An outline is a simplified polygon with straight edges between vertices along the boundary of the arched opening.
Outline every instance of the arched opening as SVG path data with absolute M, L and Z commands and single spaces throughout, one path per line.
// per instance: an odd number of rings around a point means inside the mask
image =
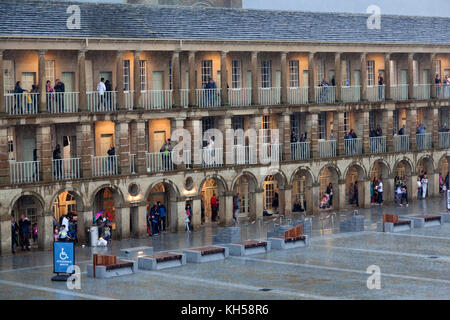
M 82 202 L 79 198 L 76 193 L 69 191 L 63 191 L 56 196 L 53 202 L 52 210 L 53 212 L 54 223 L 53 227 L 56 227 L 59 231 L 63 222 L 63 217 L 66 216 L 69 222 L 67 231 L 69 235 L 73 240 L 78 241 L 78 222 L 80 218 L 78 215 L 78 211 L 82 208 Z M 82 232 L 84 230 L 79 230 Z
M 365 173 L 362 167 L 358 165 L 353 165 L 348 168 L 345 179 L 345 204 L 347 205 L 361 207 L 359 206 L 363 206 L 365 195 L 364 181 L 366 180 Z
M 238 194 L 240 201 L 239 215 L 237 216 L 241 219 L 247 219 L 256 217 L 255 206 L 255 199 L 256 201 L 255 193 L 257 188 L 257 184 L 256 180 L 252 175 L 244 173 L 236 179 L 233 188 L 233 196 L 236 196 Z
M 440 186 L 440 192 L 442 192 L 442 194 L 445 190 L 449 190 L 450 184 L 449 166 L 449 162 L 447 158 L 447 157 L 444 156 L 440 161 L 439 164 L 439 171 L 440 175 L 442 178 L 442 186 Z M 442 187 L 445 186 L 445 188 Z
M 419 160 L 417 167 L 417 176 L 421 179 L 422 183 L 422 195 L 418 195 L 418 198 L 422 199 L 430 197 L 435 194 L 435 188 L 438 188 L 439 181 L 435 181 L 434 174 L 434 167 L 432 159 L 429 157 L 424 157 Z M 429 181 L 425 184 L 426 179 Z
M 44 209 L 40 200 L 35 195 L 23 195 L 17 199 L 13 205 L 11 215 L 19 226 L 19 232 L 15 238 L 15 244 L 16 248 L 20 248 L 23 250 L 34 248 L 43 247 L 44 245 L 42 237 L 40 237 L 42 229 L 45 228 L 41 224 L 44 220 L 39 219 L 44 215 Z
M 176 193 L 172 186 L 168 183 L 164 182 L 159 182 L 152 187 L 147 196 L 147 212 L 150 213 L 152 206 L 156 206 L 158 202 L 166 208 L 166 213 L 165 218 L 161 219 L 160 231 L 168 231 L 175 232 L 177 227 L 177 216 Z M 149 224 L 148 226 L 151 231 L 151 227 Z
M 371 204 L 377 203 L 377 190 L 376 190 L 380 180 L 382 181 L 383 185 L 383 201 L 393 201 L 394 197 L 394 191 L 391 183 L 389 183 L 390 172 L 388 167 L 384 161 L 378 160 L 373 165 L 370 171 L 370 200 Z
M 339 174 L 336 168 L 329 166 L 322 168 L 319 177 L 319 200 L 318 198 L 319 205 L 319 209 L 324 210 L 336 208 L 339 208 L 339 190 L 338 186 L 339 182 Z
M 104 187 L 99 190 L 96 194 L 94 198 L 93 209 L 93 213 L 94 219 L 98 213 L 103 212 L 109 217 L 112 223 L 111 229 L 111 233 L 112 239 L 122 239 L 123 233 L 127 228 L 123 226 L 128 225 L 129 221 L 122 221 L 124 220 L 122 216 L 121 208 L 122 202 L 120 193 L 113 187 Z M 105 228 L 104 227 L 98 237 L 104 237 Z M 129 209 L 127 208 L 123 210 Z
M 285 210 L 284 192 L 285 182 L 284 176 L 279 172 L 266 176 L 263 183 L 263 198 L 264 210 L 270 214 L 274 214 L 279 213 L 284 214 Z
M 396 187 L 403 182 L 406 185 L 407 189 L 407 198 L 409 202 L 412 198 L 413 183 L 411 175 L 412 175 L 412 168 L 409 162 L 405 160 L 400 160 L 396 165 L 394 169 L 395 178 L 394 179 L 394 183 L 395 187 Z
M 312 212 L 313 206 L 313 194 L 312 190 L 313 184 L 313 180 L 312 176 L 310 172 L 304 169 L 299 169 L 294 175 L 292 179 L 292 203 L 293 205 L 292 212 Z
M 219 222 L 220 218 L 225 216 L 225 201 L 224 194 L 226 190 L 224 185 L 221 180 L 217 178 L 212 177 L 206 179 L 203 183 L 201 189 L 202 212 L 202 216 L 201 220 L 203 224 L 209 224 Z

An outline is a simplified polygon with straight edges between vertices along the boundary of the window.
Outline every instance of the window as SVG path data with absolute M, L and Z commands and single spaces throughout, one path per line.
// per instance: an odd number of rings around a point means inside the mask
M 325 63 L 324 59 L 321 59 L 317 61 L 316 70 L 316 84 L 319 85 L 320 85 L 325 76 Z
M 55 83 L 55 61 L 53 60 L 45 60 L 45 73 L 46 81 L 49 80 L 51 81 L 52 85 L 52 87 Z
M 139 61 L 140 71 L 140 90 L 143 91 L 147 90 L 147 75 L 146 60 L 141 60 Z
M 369 114 L 369 128 L 370 130 L 375 129 L 375 116 L 374 111 L 370 111 Z
M 348 131 L 348 113 L 346 112 L 344 112 L 344 131 Z
M 295 113 L 290 116 L 291 126 L 291 132 L 294 132 L 297 138 L 301 137 L 300 136 L 300 115 L 299 113 Z
M 373 60 L 369 60 L 368 62 L 367 60 L 367 86 L 374 86 L 375 80 L 375 63 Z
M 232 117 L 232 129 L 236 131 L 236 130 L 240 129 L 244 130 L 244 117 L 242 116 L 234 116 L 236 117 Z M 244 145 L 244 141 L 237 141 L 239 140 L 243 140 L 239 138 L 235 134 L 234 139 L 234 145 Z
M 325 112 L 322 112 L 318 114 L 318 139 L 326 139 L 325 122 Z
M 275 197 L 275 182 L 276 184 L 274 177 L 271 175 L 266 178 L 264 186 L 265 192 L 265 209 L 267 210 L 271 210 L 274 197 Z
M 211 78 L 212 78 L 212 60 L 203 60 L 202 63 L 202 86 L 206 85 L 208 83 L 208 79 Z
M 269 60 L 262 60 L 261 63 L 261 74 L 262 88 L 270 88 L 271 86 L 271 61 Z
M 207 130 L 215 128 L 214 127 L 214 118 L 212 117 L 206 117 L 202 119 L 202 134 L 206 132 Z M 206 138 L 203 137 L 204 145 L 205 148 L 207 143 L 207 142 Z
M 434 74 L 432 75 L 433 77 L 434 78 L 438 73 L 441 77 L 441 61 L 439 60 L 433 60 L 432 64 L 433 66 L 433 70 Z
M 290 78 L 289 86 L 293 88 L 299 87 L 299 61 L 297 60 L 292 60 L 290 61 L 289 62 L 289 80 Z
M 123 64 L 124 80 L 123 78 L 124 85 L 124 91 L 129 91 L 130 89 L 130 60 L 125 60 L 124 59 Z
M 14 69 L 14 61 L 12 60 L 5 60 L 3 61 L 4 75 L 4 87 L 5 93 L 12 92 L 13 92 L 15 84 Z
M 173 73 L 172 64 L 172 60 L 170 60 L 169 63 L 169 90 L 172 90 L 173 88 Z
M 241 60 L 232 60 L 232 88 L 241 88 L 242 86 L 241 64 Z
M 270 132 L 271 126 L 271 117 L 269 116 L 263 116 L 262 119 L 262 129 L 263 143 L 270 143 L 271 139 L 271 130 Z
M 13 160 L 15 159 L 14 152 L 14 132 L 12 128 L 8 128 L 7 130 L 8 140 L 8 158 L 9 160 Z
M 392 60 L 390 62 L 390 71 L 391 81 L 392 85 L 396 85 L 397 83 L 397 65 L 396 61 Z
M 350 60 L 345 60 L 344 63 L 344 72 L 343 74 L 344 76 L 342 81 L 342 85 L 346 86 L 350 86 L 351 84 L 351 64 Z
M 393 113 L 393 133 L 394 135 L 398 133 L 399 130 L 398 125 L 398 110 L 394 110 Z

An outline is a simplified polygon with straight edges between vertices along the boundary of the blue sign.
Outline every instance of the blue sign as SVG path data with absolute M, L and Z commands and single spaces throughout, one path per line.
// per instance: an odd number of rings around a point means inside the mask
M 68 266 L 73 266 L 75 263 L 74 246 L 74 242 L 54 242 L 53 258 L 54 264 L 54 273 L 67 273 Z

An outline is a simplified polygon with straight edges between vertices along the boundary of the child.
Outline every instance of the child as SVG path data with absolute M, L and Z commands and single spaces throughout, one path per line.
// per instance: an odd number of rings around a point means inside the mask
M 320 208 L 324 209 L 328 207 L 329 197 L 329 195 L 328 194 L 324 194 L 322 200 L 320 204 Z
M 68 233 L 65 229 L 65 225 L 61 225 L 61 230 L 58 235 L 58 241 L 66 241 L 70 240 Z
M 59 232 L 58 228 L 55 228 L 54 233 L 54 240 L 55 242 L 59 240 L 58 239 Z

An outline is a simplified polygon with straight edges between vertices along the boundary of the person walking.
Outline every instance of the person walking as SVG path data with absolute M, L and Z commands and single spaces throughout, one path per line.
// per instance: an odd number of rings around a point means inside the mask
M 378 195 L 378 205 L 382 205 L 383 201 L 383 184 L 381 176 L 378 183 L 378 189 L 377 187 Z
M 160 219 L 160 225 L 159 229 L 163 232 L 166 232 L 167 222 L 167 212 L 165 206 L 158 201 L 157 203 L 158 209 L 159 207 Z
M 187 209 L 186 208 L 185 215 L 185 222 L 186 230 L 189 234 L 191 232 L 190 229 L 190 220 L 191 220 L 190 216 L 191 214 L 189 210 Z
M 15 246 L 18 246 L 19 244 L 18 242 L 19 226 L 15 220 L 15 218 L 13 217 L 11 217 L 11 248 L 12 254 L 15 254 Z
M 22 214 L 19 223 L 19 227 L 20 233 L 19 231 L 22 240 L 21 243 L 22 251 L 26 251 L 24 250 L 30 251 L 30 241 L 31 227 L 31 223 L 26 216 Z
M 213 195 L 210 200 L 212 215 L 211 220 L 212 222 L 216 222 L 218 213 L 218 200 L 215 193 L 213 193 Z
M 234 210 L 233 214 L 233 218 L 236 224 L 238 223 L 238 217 L 240 209 L 240 202 L 239 193 L 236 193 L 236 194 L 233 199 L 233 206 Z
M 152 229 L 152 236 L 155 236 L 159 234 L 158 229 L 158 220 L 157 207 L 157 203 L 155 202 L 151 209 L 150 214 Z

